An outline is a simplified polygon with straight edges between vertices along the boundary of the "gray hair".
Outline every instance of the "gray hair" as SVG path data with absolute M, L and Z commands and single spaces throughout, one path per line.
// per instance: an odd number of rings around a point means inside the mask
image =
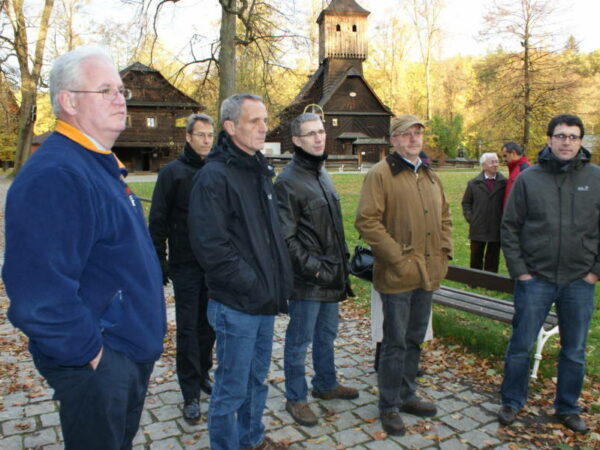
M 316 114 L 312 113 L 304 113 L 295 118 L 290 125 L 291 131 L 292 136 L 301 136 L 301 125 L 306 122 L 313 121 L 318 121 L 322 123 L 321 117 Z
M 53 113 L 58 117 L 61 111 L 58 95 L 61 90 L 76 89 L 80 87 L 81 83 L 81 66 L 83 61 L 92 58 L 103 58 L 111 64 L 113 64 L 112 59 L 105 48 L 98 45 L 88 45 L 78 47 L 56 59 L 52 67 L 49 77 L 49 88 Z
M 214 127 L 214 120 L 209 116 L 205 114 L 197 113 L 193 113 L 187 118 L 186 131 L 190 135 L 193 131 L 193 129 L 196 122 L 199 121 L 206 123 Z
M 230 120 L 237 124 L 240 116 L 241 110 L 242 105 L 245 100 L 251 100 L 263 102 L 262 97 L 253 94 L 245 93 L 239 93 L 231 96 L 224 100 L 221 105 L 220 112 L 220 122 L 223 124 L 225 120 Z
M 494 152 L 487 152 L 482 154 L 479 160 L 479 164 L 482 165 L 486 162 L 487 158 L 491 157 L 492 156 L 499 156 Z

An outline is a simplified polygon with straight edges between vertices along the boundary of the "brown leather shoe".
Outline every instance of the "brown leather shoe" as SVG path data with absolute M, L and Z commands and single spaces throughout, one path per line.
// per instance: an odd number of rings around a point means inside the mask
M 314 426 L 318 424 L 318 419 L 314 412 L 311 409 L 307 402 L 294 402 L 286 401 L 286 410 L 298 424 L 305 426 Z
M 423 400 L 418 398 L 413 399 L 404 403 L 401 408 L 402 411 L 407 413 L 421 417 L 434 417 L 437 413 L 437 408 L 433 403 L 429 402 Z
M 387 412 L 381 412 L 380 417 L 384 431 L 390 435 L 404 435 L 406 431 L 406 428 L 401 417 L 399 412 L 395 411 L 389 411 Z
M 313 397 L 322 399 L 326 400 L 339 399 L 353 399 L 358 398 L 359 394 L 357 389 L 350 387 L 345 386 L 338 384 L 335 388 L 328 391 L 323 392 L 319 392 L 314 390 L 311 392 Z
M 270 438 L 265 436 L 262 442 L 256 446 L 250 448 L 244 449 L 242 450 L 280 450 L 285 449 L 288 447 L 286 445 L 275 442 L 271 439 Z

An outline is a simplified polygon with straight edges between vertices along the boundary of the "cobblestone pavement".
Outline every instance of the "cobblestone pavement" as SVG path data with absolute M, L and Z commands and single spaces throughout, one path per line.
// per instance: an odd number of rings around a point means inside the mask
M 426 420 L 403 413 L 403 418 L 409 428 L 406 436 L 385 438 L 378 416 L 376 378 L 372 368 L 372 350 L 364 326 L 353 320 L 342 320 L 336 348 L 336 361 L 342 382 L 360 389 L 359 399 L 329 401 L 309 399 L 320 417 L 319 425 L 310 428 L 296 425 L 284 408 L 283 339 L 288 318 L 281 316 L 276 319 L 276 334 L 273 349 L 273 360 L 269 376 L 269 395 L 263 420 L 270 437 L 293 448 L 328 449 L 335 448 L 360 449 L 432 448 L 449 449 L 486 448 L 509 448 L 510 443 L 501 440 L 497 435 L 498 427 L 494 413 L 499 406 L 496 395 L 485 392 L 476 392 L 449 373 L 426 376 L 419 381 L 421 395 L 435 400 L 439 410 L 438 417 Z M 153 373 L 140 428 L 134 442 L 134 449 L 209 449 L 206 416 L 208 404 L 206 396 L 201 399 L 203 419 L 199 425 L 190 426 L 182 418 L 182 406 L 172 357 L 164 356 L 157 364 Z M 22 383 L 34 378 L 31 389 L 5 395 L 0 399 L 0 448 L 5 450 L 28 448 L 57 449 L 62 448 L 57 404 L 51 400 L 52 391 L 38 377 L 30 359 L 14 358 L 8 361 L 2 355 L 3 361 L 17 364 Z M 9 339 L 16 334 L 14 328 L 6 321 L 0 328 L 0 338 Z M 168 308 L 170 321 L 174 320 L 174 310 L 171 303 Z

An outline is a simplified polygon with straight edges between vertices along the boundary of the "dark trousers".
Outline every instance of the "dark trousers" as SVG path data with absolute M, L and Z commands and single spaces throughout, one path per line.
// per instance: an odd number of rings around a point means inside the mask
M 215 340 L 215 334 L 207 319 L 207 312 L 208 296 L 204 272 L 198 264 L 194 262 L 183 264 L 170 265 L 170 273 L 174 288 L 176 312 L 176 344 L 177 348 L 176 357 L 177 375 L 184 400 L 199 398 L 200 394 L 200 380 L 207 375 L 212 366 L 212 351 Z
M 471 240 L 471 246 L 470 267 L 491 272 L 498 272 L 500 249 L 500 242 L 489 242 L 475 241 Z
M 421 348 L 427 329 L 431 308 L 433 291 L 416 290 L 394 294 L 381 294 L 383 309 L 383 338 L 379 363 L 378 375 L 379 393 L 379 408 L 381 412 L 398 411 L 403 404 L 414 399 L 416 395 L 416 378 L 418 370 Z
M 150 375 L 153 368 L 153 363 L 139 364 L 132 361 L 124 354 L 104 346 L 103 355 L 95 371 L 88 365 L 80 367 L 67 367 L 51 364 L 36 358 L 34 362 L 38 370 L 46 379 L 55 392 L 54 397 L 60 404 L 60 420 L 66 450 L 114 450 L 131 449 L 133 440 L 138 429 Z

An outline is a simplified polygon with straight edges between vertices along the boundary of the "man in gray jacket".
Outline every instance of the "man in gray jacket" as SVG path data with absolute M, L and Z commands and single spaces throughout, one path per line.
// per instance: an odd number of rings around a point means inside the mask
M 463 214 L 469 225 L 469 235 L 471 252 L 470 261 L 470 267 L 472 268 L 494 272 L 498 272 L 500 248 L 500 224 L 502 216 L 503 201 L 507 180 L 498 170 L 499 160 L 496 154 L 491 152 L 482 154 L 480 161 L 482 172 L 468 182 L 462 201 Z
M 547 145 L 538 155 L 538 163 L 521 174 L 516 181 L 506 207 L 501 228 L 501 241 L 509 272 L 515 280 L 513 331 L 506 353 L 504 378 L 501 389 L 502 406 L 498 414 L 499 420 L 504 425 L 511 424 L 526 401 L 528 383 L 529 355 L 537 335 L 552 304 L 556 304 L 561 337 L 556 398 L 554 404 L 557 417 L 565 426 L 577 432 L 586 433 L 588 429 L 580 416 L 580 409 L 577 403 L 584 379 L 586 339 L 594 307 L 594 288 L 600 274 L 600 167 L 590 163 L 590 153 L 580 145 L 585 131 L 580 117 L 565 114 L 553 117 L 547 128 Z

